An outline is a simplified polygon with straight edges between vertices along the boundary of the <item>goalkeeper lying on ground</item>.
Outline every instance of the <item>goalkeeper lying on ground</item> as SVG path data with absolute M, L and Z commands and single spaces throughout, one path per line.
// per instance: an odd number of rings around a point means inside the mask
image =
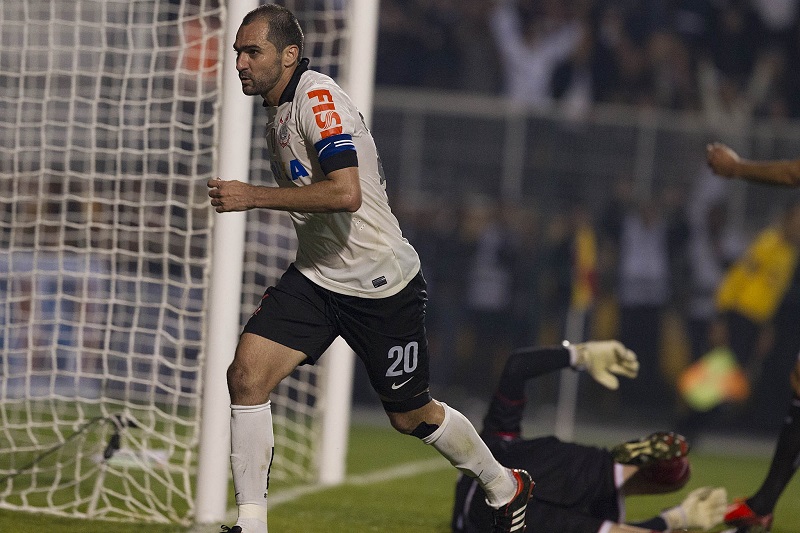
M 646 533 L 687 528 L 709 529 L 721 523 L 727 504 L 727 495 L 723 488 L 699 488 L 689 494 L 681 503 L 642 523 L 625 525 L 623 498 L 630 495 L 663 493 L 681 489 L 689 479 L 688 444 L 682 436 L 668 432 L 655 433 L 642 439 L 621 444 L 610 450 L 563 442 L 554 437 L 522 439 L 520 424 L 525 403 L 524 392 L 526 380 L 568 367 L 589 372 L 595 380 L 611 390 L 618 387 L 618 375 L 635 378 L 639 370 L 635 354 L 616 341 L 595 341 L 563 347 L 521 349 L 512 353 L 507 362 L 485 419 L 481 435 L 500 462 L 510 467 L 524 468 L 530 473 L 536 484 L 526 511 L 528 531 L 547 533 Z M 456 533 L 482 533 L 491 529 L 492 514 L 481 489 L 473 479 L 460 474 L 456 487 L 456 494 L 451 527 Z

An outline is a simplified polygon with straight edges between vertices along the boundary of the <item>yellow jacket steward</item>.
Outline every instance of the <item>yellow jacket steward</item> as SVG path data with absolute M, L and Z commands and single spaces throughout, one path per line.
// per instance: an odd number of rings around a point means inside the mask
M 776 228 L 770 228 L 762 231 L 745 253 L 726 273 L 717 291 L 716 298 L 718 311 L 735 311 L 755 322 L 762 323 L 771 319 L 780 303 L 789 285 L 797 263 L 798 250 L 782 237 L 780 230 Z

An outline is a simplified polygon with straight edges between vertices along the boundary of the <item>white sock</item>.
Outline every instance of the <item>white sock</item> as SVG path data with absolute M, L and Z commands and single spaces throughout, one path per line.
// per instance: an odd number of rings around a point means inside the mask
M 440 401 L 445 411 L 444 419 L 439 428 L 430 435 L 422 439 L 425 443 L 433 446 L 459 470 L 469 477 L 476 478 L 486 493 L 489 505 L 496 508 L 511 501 L 517 491 L 517 483 L 511 472 L 496 460 L 471 423 L 464 415 Z
M 231 462 L 236 501 L 239 513 L 236 525 L 240 526 L 244 533 L 267 533 L 267 495 L 270 469 L 273 455 L 274 439 L 272 424 L 271 405 L 269 401 L 264 404 L 252 406 L 231 405 Z

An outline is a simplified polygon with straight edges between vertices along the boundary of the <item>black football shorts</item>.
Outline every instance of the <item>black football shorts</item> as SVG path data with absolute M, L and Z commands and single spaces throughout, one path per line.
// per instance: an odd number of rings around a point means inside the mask
M 365 364 L 370 381 L 387 410 L 391 412 L 406 412 L 422 406 L 430 401 L 429 384 L 429 356 L 424 324 L 427 298 L 426 283 L 421 271 L 398 293 L 390 297 L 374 299 L 339 294 L 316 285 L 291 265 L 275 286 L 268 287 L 258 307 L 244 327 L 244 332 L 253 333 L 306 354 L 305 364 L 314 364 L 337 336 L 341 336 Z

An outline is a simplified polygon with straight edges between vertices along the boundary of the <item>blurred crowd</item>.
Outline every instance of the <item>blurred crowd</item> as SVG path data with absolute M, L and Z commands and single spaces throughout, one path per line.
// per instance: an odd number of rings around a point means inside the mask
M 611 201 L 599 208 L 576 202 L 542 208 L 475 197 L 456 205 L 398 205 L 396 210 L 404 230 L 420 253 L 430 295 L 428 321 L 432 360 L 432 380 L 438 387 L 471 397 L 484 397 L 496 381 L 510 349 L 523 346 L 559 344 L 563 339 L 619 339 L 637 353 L 642 364 L 638 379 L 624 381 L 618 394 L 610 394 L 588 382 L 583 389 L 593 407 L 635 405 L 638 413 L 687 421 L 683 430 L 692 433 L 691 423 L 709 423 L 709 418 L 692 417 L 679 393 L 678 380 L 688 367 L 715 348 L 731 349 L 752 385 L 748 401 L 732 409 L 751 425 L 754 419 L 773 426 L 789 391 L 786 377 L 800 347 L 800 267 L 800 198 L 789 194 L 768 225 L 747 234 L 728 213 L 732 189 L 729 182 L 705 170 L 687 189 L 671 186 L 646 199 L 638 198 L 630 181 L 617 182 Z
M 797 0 L 578 0 L 570 3 L 559 0 L 382 0 L 381 7 L 376 79 L 378 84 L 477 92 L 502 95 L 532 106 L 560 105 L 576 116 L 587 111 L 595 102 L 701 111 L 714 118 L 800 117 L 800 70 L 789 68 L 800 60 L 800 18 Z

